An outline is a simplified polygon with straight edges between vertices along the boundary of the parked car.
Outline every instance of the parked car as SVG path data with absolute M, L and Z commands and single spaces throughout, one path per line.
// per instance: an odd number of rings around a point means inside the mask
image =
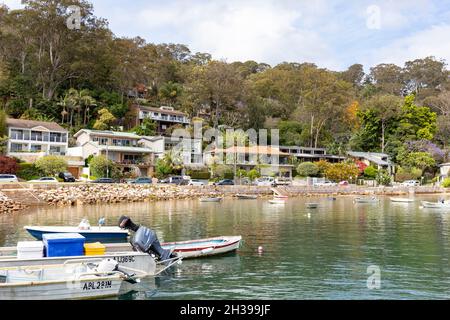
M 34 183 L 59 183 L 59 182 L 56 178 L 52 177 L 42 177 L 42 178 L 34 180 L 29 181 L 27 182 Z
M 57 176 L 62 180 L 67 183 L 71 183 L 76 182 L 76 180 L 74 176 L 70 173 L 68 172 L 61 173 Z
M 292 184 L 292 180 L 290 178 L 284 177 L 278 177 L 276 178 L 275 179 L 275 184 L 278 185 L 290 185 Z
M 258 179 L 257 179 L 255 184 L 258 186 L 275 186 L 276 184 L 276 182 L 274 178 L 272 177 L 263 177 Z
M 165 179 L 161 181 L 160 182 L 160 183 L 165 184 L 173 184 L 180 185 L 187 184 L 186 180 L 181 176 L 174 176 Z
M 235 184 L 233 180 L 227 179 L 223 179 L 225 180 L 222 180 L 214 184 L 216 186 L 234 186 Z
M 411 187 L 415 187 L 420 186 L 420 182 L 416 180 L 409 180 L 404 182 L 403 181 L 402 186 Z
M 18 180 L 17 176 L 10 174 L 0 174 L 0 183 L 9 183 L 18 182 Z
M 142 177 L 138 178 L 129 182 L 131 184 L 152 184 L 153 182 L 151 178 L 145 177 Z
M 191 186 L 204 186 L 208 184 L 204 181 L 196 179 L 191 179 L 190 181 L 189 179 L 188 185 Z
M 349 182 L 347 181 L 341 181 L 339 184 L 339 186 L 349 186 Z
M 113 179 L 109 178 L 101 178 L 99 179 L 98 179 L 94 181 L 92 181 L 92 183 L 105 184 L 112 184 L 117 182 Z
M 337 183 L 332 182 L 328 180 L 326 181 L 313 184 L 318 187 L 332 187 L 337 186 Z

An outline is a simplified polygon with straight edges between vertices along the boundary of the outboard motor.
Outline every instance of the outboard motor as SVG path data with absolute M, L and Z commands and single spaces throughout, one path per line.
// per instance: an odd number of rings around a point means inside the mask
M 159 257 L 160 260 L 163 261 L 176 257 L 170 250 L 166 250 L 162 248 L 155 232 L 149 228 L 137 225 L 133 223 L 129 217 L 122 216 L 119 221 L 119 227 L 130 230 L 135 232 L 134 236 L 131 243 L 133 247 L 142 252 L 150 254 L 154 254 Z

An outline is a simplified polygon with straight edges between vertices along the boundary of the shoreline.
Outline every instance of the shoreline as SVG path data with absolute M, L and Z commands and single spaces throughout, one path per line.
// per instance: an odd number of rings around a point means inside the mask
M 450 189 L 426 186 L 413 188 L 395 187 L 372 187 L 368 188 L 359 186 L 335 187 L 282 186 L 276 188 L 252 186 L 185 186 L 163 185 L 125 185 L 65 184 L 21 184 L 19 188 L 17 184 L 0 185 L 0 193 L 9 200 L 9 202 L 17 205 L 5 207 L 0 201 L 0 213 L 19 212 L 30 206 L 80 206 L 84 205 L 144 202 L 177 200 L 196 199 L 204 197 L 214 197 L 233 198 L 238 194 L 255 195 L 259 198 L 270 198 L 274 193 L 275 188 L 280 194 L 294 198 L 299 197 L 315 198 L 330 197 L 371 196 L 409 196 L 419 194 L 442 195 L 450 194 Z

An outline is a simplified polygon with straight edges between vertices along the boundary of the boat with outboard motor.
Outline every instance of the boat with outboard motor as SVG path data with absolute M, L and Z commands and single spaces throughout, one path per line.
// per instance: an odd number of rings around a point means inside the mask
M 91 259 L 89 260 L 77 261 L 73 260 L 67 261 L 63 264 L 49 265 L 5 267 L 0 268 L 0 300 L 55 300 L 78 299 L 93 299 L 117 296 L 132 290 L 132 285 L 140 282 L 140 279 L 147 275 L 142 271 L 124 267 L 119 267 L 117 261 L 110 259 Z
M 102 226 L 88 227 L 85 229 L 80 229 L 80 227 L 54 226 L 25 226 L 24 229 L 28 231 L 32 236 L 38 240 L 42 240 L 42 236 L 45 234 L 68 233 L 77 233 L 85 237 L 87 242 L 95 242 L 99 241 L 104 242 L 117 242 L 126 241 L 129 235 L 129 232 L 118 227 L 104 227 Z
M 422 205 L 424 208 L 439 209 L 450 209 L 450 202 L 446 201 L 433 202 L 423 201 L 422 200 Z

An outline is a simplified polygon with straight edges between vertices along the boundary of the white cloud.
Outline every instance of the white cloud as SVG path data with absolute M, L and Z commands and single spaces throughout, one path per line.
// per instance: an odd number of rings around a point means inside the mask
M 404 62 L 419 58 L 423 58 L 429 56 L 434 56 L 439 59 L 444 59 L 450 64 L 450 43 L 448 39 L 450 32 L 450 24 L 442 24 L 433 26 L 425 30 L 417 32 L 409 36 L 396 40 L 391 44 L 382 48 L 374 53 L 371 59 L 372 64 L 383 63 L 394 63 L 403 66 Z
M 0 0 L 0 4 L 3 4 L 7 6 L 8 8 L 13 9 L 18 9 L 23 7 L 22 2 L 21 0 Z
M 279 2 L 274 0 L 264 1 L 249 1 L 243 2 L 235 0 L 229 1 L 216 1 L 208 3 L 191 1 L 175 1 L 163 7 L 149 6 L 134 18 L 134 25 L 138 26 L 137 30 L 144 30 L 150 33 L 163 33 L 168 37 L 164 42 L 173 42 L 177 41 L 188 44 L 193 51 L 209 52 L 217 59 L 225 59 L 230 62 L 235 61 L 253 60 L 275 64 L 285 61 L 302 61 L 315 62 L 322 66 L 334 68 L 339 65 L 330 49 L 317 31 L 312 28 L 300 28 L 299 24 L 312 24 L 311 12 L 321 8 L 321 2 L 302 10 L 293 2 Z

